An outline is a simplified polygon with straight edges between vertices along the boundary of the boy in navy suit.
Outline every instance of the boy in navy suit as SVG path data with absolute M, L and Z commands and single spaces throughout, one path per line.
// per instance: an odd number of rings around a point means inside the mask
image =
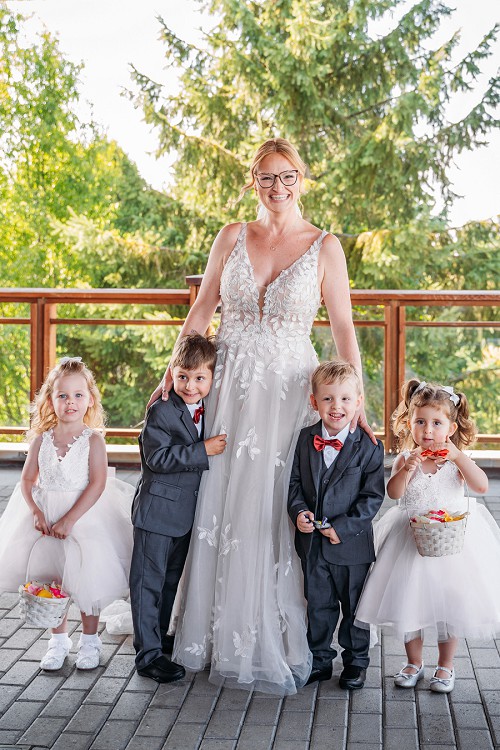
M 167 401 L 158 400 L 153 403 L 147 413 L 143 430 L 139 438 L 141 461 L 141 475 L 132 505 L 132 522 L 134 526 L 134 544 L 130 575 L 130 590 L 137 673 L 163 683 L 181 679 L 185 674 L 184 668 L 168 659 L 164 654 L 172 651 L 172 637 L 167 635 L 173 603 L 187 554 L 202 472 L 209 468 L 208 457 L 222 453 L 226 445 L 225 434 L 203 439 L 203 399 L 210 391 L 216 359 L 216 348 L 213 342 L 198 334 L 191 334 L 179 338 L 170 363 L 174 386 Z
M 321 417 L 320 421 L 300 432 L 296 448 L 289 489 L 288 512 L 296 527 L 295 546 L 301 559 L 304 576 L 304 590 L 308 606 L 308 643 L 313 656 L 312 670 L 307 684 L 332 677 L 332 659 L 337 655 L 331 644 L 341 609 L 342 615 L 338 633 L 344 667 L 339 682 L 342 688 L 358 689 L 363 687 L 369 662 L 369 631 L 354 625 L 354 615 L 370 565 L 375 560 L 372 521 L 379 509 L 384 497 L 383 445 L 378 440 L 376 445 L 358 426 L 351 434 L 350 423 L 362 400 L 361 382 L 357 371 L 348 361 L 337 360 L 320 365 L 313 373 L 311 403 Z

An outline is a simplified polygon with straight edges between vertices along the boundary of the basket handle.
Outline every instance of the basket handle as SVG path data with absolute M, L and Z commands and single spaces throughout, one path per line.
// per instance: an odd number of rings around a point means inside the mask
M 467 498 L 467 509 L 466 514 L 464 520 L 464 527 L 466 527 L 468 519 L 470 508 L 470 496 L 467 482 L 462 472 L 459 467 L 455 465 L 457 470 L 462 477 L 465 491 Z M 407 513 L 409 521 L 411 521 L 411 516 L 409 512 L 407 503 L 406 498 L 406 493 L 410 479 L 410 472 L 406 472 L 404 491 L 402 497 L 404 500 L 405 509 Z M 449 459 L 445 459 L 443 465 L 448 462 L 452 463 Z M 436 473 L 442 469 L 440 467 Z
M 47 535 L 41 535 L 34 543 L 29 554 L 27 562 L 26 571 L 26 581 L 31 581 L 30 572 L 30 567 L 32 560 L 32 558 L 35 548 L 39 542 L 47 538 Z M 73 535 L 69 535 L 63 540 L 58 540 L 64 543 L 68 541 L 73 542 L 77 545 L 79 551 L 80 561 L 80 571 L 81 573 L 82 561 L 82 554 L 81 547 L 78 541 Z M 53 536 L 48 538 L 54 538 Z

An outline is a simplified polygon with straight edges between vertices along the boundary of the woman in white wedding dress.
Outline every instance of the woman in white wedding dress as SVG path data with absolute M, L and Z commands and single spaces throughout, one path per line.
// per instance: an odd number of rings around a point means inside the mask
M 191 670 L 200 670 L 210 665 L 210 681 L 224 680 L 226 685 L 286 695 L 294 693 L 308 678 L 312 661 L 307 645 L 302 573 L 293 545 L 293 530 L 286 511 L 289 477 L 296 440 L 301 428 L 317 419 L 309 406 L 310 376 L 318 361 L 310 340 L 311 327 L 322 299 L 328 311 L 338 354 L 362 369 L 352 320 L 348 277 L 343 250 L 337 238 L 303 220 L 297 206 L 306 167 L 293 146 L 283 138 L 264 142 L 253 159 L 249 182 L 242 191 L 254 189 L 262 208 L 258 221 L 225 225 L 214 242 L 197 299 L 189 313 L 181 332 L 206 332 L 217 306 L 221 302 L 221 323 L 217 335 L 218 358 L 212 390 L 206 402 L 205 435 L 227 433 L 227 451 L 213 459 L 202 480 L 182 589 L 173 658 Z M 164 379 L 150 400 L 167 394 L 172 382 L 168 368 Z M 367 429 L 363 410 L 359 422 Z

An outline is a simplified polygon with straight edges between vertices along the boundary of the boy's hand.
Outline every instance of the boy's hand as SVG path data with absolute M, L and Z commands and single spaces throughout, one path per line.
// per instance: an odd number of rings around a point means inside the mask
M 47 535 L 47 536 L 51 535 L 51 530 L 47 522 L 43 513 L 39 508 L 33 512 L 34 520 L 34 526 L 36 530 L 40 531 L 43 535 Z
M 221 434 L 216 436 L 209 438 L 204 441 L 206 451 L 208 456 L 218 455 L 224 452 L 226 446 L 226 442 L 227 434 Z
M 337 544 L 341 543 L 341 541 L 335 531 L 333 527 L 329 527 L 331 528 L 320 530 L 320 533 L 325 537 L 329 538 L 331 544 Z
M 314 527 L 312 521 L 314 521 L 314 514 L 310 511 L 302 511 L 297 517 L 296 522 L 298 530 L 304 533 L 311 533 L 314 531 Z
M 75 524 L 66 517 L 61 517 L 52 527 L 51 532 L 51 536 L 60 539 L 65 539 L 70 533 L 74 525 Z

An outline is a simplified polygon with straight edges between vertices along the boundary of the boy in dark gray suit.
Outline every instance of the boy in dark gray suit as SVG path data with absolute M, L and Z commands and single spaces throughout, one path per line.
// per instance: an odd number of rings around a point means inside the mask
M 132 522 L 134 526 L 134 544 L 130 575 L 130 591 L 136 655 L 136 666 L 138 673 L 162 683 L 181 679 L 185 674 L 184 668 L 166 658 L 165 653 L 171 650 L 171 638 L 167 635 L 173 603 L 187 554 L 202 472 L 209 468 L 208 457 L 222 453 L 226 445 L 225 434 L 203 440 L 203 399 L 210 391 L 216 359 L 216 349 L 213 342 L 198 334 L 189 334 L 178 339 L 170 364 L 173 380 L 173 388 L 167 401 L 157 400 L 149 408 L 139 441 L 141 460 L 141 475 L 132 505 Z
M 344 667 L 339 682 L 342 688 L 358 689 L 363 687 L 369 662 L 369 632 L 354 625 L 354 615 L 370 565 L 375 560 L 372 521 L 383 501 L 384 491 L 383 447 L 379 440 L 376 445 L 358 426 L 351 434 L 350 423 L 362 400 L 361 382 L 356 369 L 348 362 L 336 360 L 320 365 L 313 373 L 311 403 L 321 417 L 319 422 L 302 430 L 297 442 L 289 489 L 288 512 L 297 529 L 295 545 L 302 562 L 305 595 L 308 606 L 308 643 L 313 656 L 312 670 L 307 684 L 332 677 L 332 660 L 337 654 L 330 644 L 342 609 L 342 616 L 338 633 Z

